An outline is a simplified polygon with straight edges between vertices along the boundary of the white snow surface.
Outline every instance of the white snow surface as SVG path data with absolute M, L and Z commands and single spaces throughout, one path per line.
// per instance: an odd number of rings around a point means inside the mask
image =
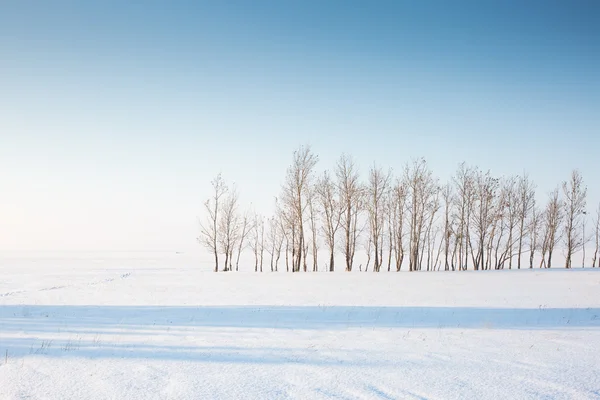
M 0 399 L 450 399 L 600 399 L 600 270 L 533 270 L 396 273 L 252 273 L 216 273 L 199 271 L 194 265 L 167 259 L 7 259 L 0 259 Z

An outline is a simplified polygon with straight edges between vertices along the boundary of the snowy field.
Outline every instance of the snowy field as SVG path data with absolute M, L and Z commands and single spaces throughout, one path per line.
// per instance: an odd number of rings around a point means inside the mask
M 80 258 L 0 258 L 0 399 L 438 399 L 600 399 L 600 270 L 543 270 L 413 273 L 221 273 L 201 272 L 193 262 L 171 257 L 99 257 Z

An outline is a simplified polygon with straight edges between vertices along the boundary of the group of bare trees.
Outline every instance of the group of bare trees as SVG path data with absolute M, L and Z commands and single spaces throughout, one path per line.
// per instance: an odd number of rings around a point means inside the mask
M 233 270 L 233 260 L 234 250 L 237 250 L 235 269 L 239 270 L 240 256 L 246 245 L 246 240 L 251 233 L 256 237 L 258 224 L 254 221 L 250 221 L 250 215 L 240 215 L 238 209 L 238 194 L 236 188 L 229 188 L 220 174 L 211 182 L 213 193 L 212 197 L 203 204 L 207 215 L 206 220 L 200 223 L 200 235 L 197 240 L 214 255 L 215 265 L 215 273 L 219 269 L 219 254 L 224 255 L 225 259 L 223 271 Z
M 344 257 L 346 271 L 353 271 L 357 257 L 361 259 L 358 269 L 379 272 L 386 262 L 388 270 L 400 271 L 406 262 L 409 271 L 460 270 L 482 270 L 522 268 L 550 268 L 557 248 L 563 250 L 566 268 L 571 268 L 576 254 L 582 253 L 582 265 L 586 266 L 585 245 L 592 241 L 595 246 L 590 266 L 600 265 L 600 205 L 595 216 L 592 232 L 586 232 L 586 203 L 587 191 L 580 173 L 574 170 L 569 179 L 550 193 L 543 204 L 537 204 L 536 186 L 527 175 L 497 178 L 475 167 L 461 163 L 451 181 L 441 185 L 423 158 L 407 164 L 398 176 L 374 164 L 370 167 L 366 182 L 361 181 L 358 168 L 351 156 L 341 155 L 333 171 L 317 172 L 318 157 L 307 147 L 300 147 L 294 154 L 279 195 L 275 200 L 275 212 L 268 218 L 249 212 L 241 213 L 238 206 L 238 194 L 235 188 L 229 188 L 219 174 L 212 183 L 213 195 L 205 204 L 206 217 L 202 222 L 199 240 L 214 256 L 216 272 L 220 269 L 219 256 L 224 255 L 223 271 L 232 271 L 235 254 L 235 271 L 239 269 L 240 255 L 248 247 L 254 256 L 254 271 L 263 271 L 266 253 L 270 258 L 270 271 L 277 271 L 283 257 L 286 271 L 315 271 L 324 266 L 326 271 L 335 271 L 336 253 Z M 319 263 L 323 251 L 327 254 L 326 261 Z

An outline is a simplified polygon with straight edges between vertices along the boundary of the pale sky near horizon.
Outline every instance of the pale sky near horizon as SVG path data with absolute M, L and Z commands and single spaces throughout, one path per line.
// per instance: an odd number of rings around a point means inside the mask
M 237 183 L 243 204 L 254 204 L 260 212 L 269 212 L 295 148 L 308 143 L 320 157 L 319 171 L 331 167 L 342 152 L 352 154 L 364 171 L 372 162 L 400 171 L 405 163 L 417 157 L 426 157 L 436 175 L 447 181 L 462 160 L 499 176 L 527 172 L 536 181 L 540 198 L 569 176 L 573 167 L 581 170 L 589 190 L 588 210 L 596 210 L 600 197 L 600 3 L 593 1 L 295 1 L 252 1 L 152 1 L 130 4 L 118 1 L 56 2 L 32 1 L 3 2 L 0 7 L 0 251 L 29 250 L 168 250 L 201 252 L 196 240 L 203 201 L 210 195 L 210 181 L 220 170 L 228 181 Z

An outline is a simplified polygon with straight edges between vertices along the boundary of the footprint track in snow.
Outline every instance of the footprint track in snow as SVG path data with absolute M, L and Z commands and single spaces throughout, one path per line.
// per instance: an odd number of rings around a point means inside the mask
M 18 294 L 19 294 L 27 292 L 25 291 L 19 290 L 21 291 L 14 291 L 2 293 L 0 293 L 0 297 L 7 297 L 12 296 Z
M 98 281 L 89 283 L 87 284 L 91 286 L 98 285 L 104 283 L 109 283 L 114 281 L 118 278 L 107 278 L 100 281 Z M 118 277 L 121 279 L 125 279 L 130 277 L 131 276 L 131 272 L 127 272 L 127 273 L 122 274 Z
M 54 286 L 52 287 L 39 289 L 39 291 L 46 291 L 62 289 L 67 287 L 69 286 L 63 285 L 61 286 Z

